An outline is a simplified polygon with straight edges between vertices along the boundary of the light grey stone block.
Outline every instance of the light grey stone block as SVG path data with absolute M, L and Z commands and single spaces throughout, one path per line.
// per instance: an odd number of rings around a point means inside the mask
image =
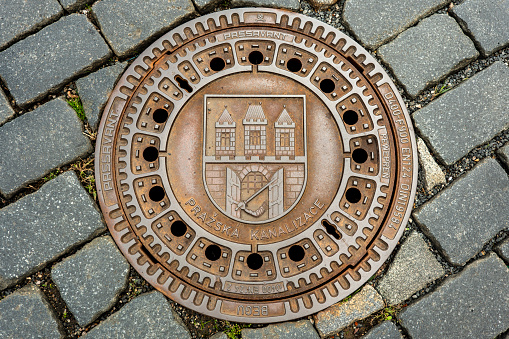
M 287 322 L 271 325 L 261 328 L 246 328 L 242 330 L 242 339 L 263 339 L 267 338 L 280 339 L 319 339 L 320 337 L 315 329 L 309 320 L 302 320 L 295 322 Z
M 63 299 L 80 325 L 84 326 L 91 322 L 114 305 L 119 295 L 126 288 L 130 266 L 118 249 L 111 237 L 105 236 L 94 240 L 75 254 L 65 259 L 54 266 L 51 272 L 51 277 L 56 284 Z
M 90 140 L 82 134 L 82 125 L 74 110 L 63 99 L 57 99 L 44 104 L 33 111 L 25 114 L 0 127 L 0 177 L 0 192 L 8 196 L 29 183 L 38 180 L 53 169 L 87 155 L 93 150 Z
M 467 266 L 460 274 L 445 281 L 445 283 L 432 293 L 405 309 L 399 316 L 403 326 L 407 329 L 413 339 L 494 338 L 509 328 L 509 283 L 509 269 L 494 253 L 485 258 L 481 259 Z
M 428 86 L 439 81 L 455 70 L 465 65 L 479 55 L 472 42 L 463 32 L 454 19 L 444 14 L 436 14 L 422 20 L 417 26 L 409 28 L 395 39 L 379 48 L 378 54 L 392 69 L 395 75 L 411 96 L 415 96 Z
M 509 226 L 509 210 L 506 205 L 509 200 L 509 180 L 507 175 L 500 165 L 492 157 L 482 161 L 473 169 L 420 208 L 414 214 L 415 219 L 423 226 L 430 237 L 434 238 L 443 250 L 444 254 L 450 262 L 456 265 L 462 265 L 482 249 L 483 245 L 496 235 L 499 231 Z
M 51 90 L 63 85 L 74 77 L 107 59 L 111 54 L 107 45 L 93 25 L 87 20 L 86 16 L 78 14 L 71 14 L 48 26 L 36 33 L 17 43 L 0 53 L 0 75 L 4 80 L 11 93 L 19 105 L 25 105 L 33 102 L 43 97 Z
M 0 210 L 0 265 L 0 290 L 18 281 L 25 276 L 34 272 L 44 266 L 48 261 L 53 260 L 75 246 L 89 239 L 105 229 L 101 216 L 94 202 L 81 185 L 74 172 L 66 172 L 42 186 L 37 192 L 26 196 Z
M 434 149 L 446 164 L 452 164 L 468 153 L 473 147 L 488 141 L 501 131 L 509 126 L 509 71 L 509 67 L 500 61 L 477 74 L 454 89 L 444 94 L 425 107 L 417 111 L 413 115 L 416 127 L 421 131 L 423 136 L 428 139 Z
M 389 0 L 385 1 L 373 0 L 347 0 L 344 7 L 343 19 L 365 46 L 371 49 L 375 49 L 393 37 L 402 32 L 423 17 L 446 5 L 450 1 L 446 0 Z
M 429 283 L 441 277 L 445 272 L 420 235 L 414 231 L 409 236 L 403 244 L 390 265 L 388 270 L 381 280 L 377 288 L 381 295 L 385 297 L 391 304 L 397 304 L 411 297 L 416 292 L 422 289 Z
M 61 4 L 67 11 L 71 11 L 76 9 L 84 5 L 90 4 L 94 2 L 96 0 L 59 0 Z
M 0 88 L 0 125 L 4 123 L 7 119 L 11 118 L 15 113 L 11 106 L 10 105 L 7 98 L 2 90 Z
M 298 11 L 300 8 L 300 2 L 297 0 L 231 0 L 231 7 L 240 7 L 251 6 L 262 7 L 283 8 L 295 11 Z
M 403 338 L 397 327 L 393 323 L 389 321 L 385 321 L 385 322 L 377 326 L 369 331 L 363 338 L 366 339 L 401 339 Z
M 114 50 L 117 55 L 125 55 L 134 51 L 142 44 L 155 35 L 161 34 L 170 28 L 175 26 L 185 19 L 195 15 L 194 8 L 190 0 L 153 1 L 137 0 L 103 0 L 96 2 L 93 6 L 93 11 L 97 18 L 102 32 L 110 45 Z
M 445 175 L 439 165 L 438 165 L 429 151 L 425 143 L 421 138 L 417 137 L 417 144 L 419 155 L 419 160 L 421 164 L 424 174 L 425 183 L 425 187 L 428 191 L 432 190 L 434 186 L 444 184 L 446 183 Z
M 503 259 L 509 262 L 509 240 L 506 239 L 503 243 L 500 244 L 497 248 L 500 254 Z

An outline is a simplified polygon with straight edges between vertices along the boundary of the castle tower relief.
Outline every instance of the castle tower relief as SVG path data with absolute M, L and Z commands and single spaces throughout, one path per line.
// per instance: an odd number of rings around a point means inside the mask
M 267 153 L 266 132 L 267 121 L 260 101 L 259 105 L 249 104 L 245 117 L 243 120 L 244 130 L 245 155 L 247 160 L 254 156 L 259 156 L 262 161 Z

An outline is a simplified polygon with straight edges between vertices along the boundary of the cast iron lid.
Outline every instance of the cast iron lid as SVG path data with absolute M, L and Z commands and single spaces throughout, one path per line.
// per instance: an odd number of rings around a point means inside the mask
M 417 177 L 417 161 L 415 139 L 410 119 L 402 99 L 388 76 L 372 56 L 348 36 L 325 24 L 297 13 L 261 8 L 245 8 L 225 11 L 203 16 L 179 26 L 158 40 L 137 58 L 124 74 L 112 94 L 103 114 L 96 146 L 96 174 L 100 205 L 112 236 L 133 267 L 158 290 L 182 305 L 211 316 L 236 321 L 256 323 L 285 321 L 317 312 L 348 296 L 363 284 L 380 268 L 399 240 L 412 209 Z

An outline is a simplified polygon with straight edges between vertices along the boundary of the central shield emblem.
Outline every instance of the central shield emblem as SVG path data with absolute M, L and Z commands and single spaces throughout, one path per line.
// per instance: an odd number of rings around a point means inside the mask
M 237 95 L 206 95 L 204 99 L 204 136 L 203 175 L 205 187 L 208 195 L 217 208 L 230 217 L 242 222 L 259 223 L 275 220 L 286 214 L 299 200 L 304 190 L 307 178 L 306 129 L 305 96 L 301 95 L 255 96 Z

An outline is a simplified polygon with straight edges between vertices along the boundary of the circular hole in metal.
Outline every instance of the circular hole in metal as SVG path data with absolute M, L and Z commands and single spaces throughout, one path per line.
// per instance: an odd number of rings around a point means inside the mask
M 335 84 L 332 80 L 328 79 L 323 79 L 320 83 L 320 89 L 325 93 L 329 93 L 333 92 L 335 88 Z
M 216 57 L 217 58 L 213 58 L 210 62 L 210 67 L 212 70 L 217 72 L 222 70 L 224 69 L 226 65 L 224 60 L 222 58 Z
M 346 199 L 351 203 L 356 203 L 360 201 L 362 196 L 360 191 L 356 188 L 350 188 L 346 191 L 345 195 Z
M 359 163 L 363 163 L 368 159 L 368 155 L 366 151 L 364 149 L 358 148 L 360 149 L 355 149 L 352 153 L 352 158 L 354 162 Z
M 348 110 L 343 113 L 343 120 L 346 124 L 351 125 L 352 125 L 356 124 L 358 120 L 358 116 L 357 112 L 350 110 Z
M 206 248 L 205 253 L 205 255 L 207 259 L 211 261 L 215 261 L 219 259 L 221 255 L 221 250 L 219 246 L 215 245 L 210 245 Z
M 248 58 L 251 64 L 256 65 L 257 65 L 263 62 L 263 55 L 261 52 L 257 51 L 253 51 L 249 54 Z
M 291 58 L 293 59 L 288 60 L 287 65 L 288 70 L 289 70 L 292 72 L 297 72 L 301 70 L 302 68 L 302 63 L 299 59 L 295 58 Z
M 296 262 L 301 261 L 305 256 L 305 252 L 301 245 L 294 245 L 289 249 L 288 254 L 289 258 L 293 261 Z
M 263 263 L 263 258 L 257 253 L 253 253 L 248 256 L 246 261 L 249 268 L 253 270 L 257 270 L 262 267 Z
M 151 188 L 149 192 L 149 198 L 153 201 L 158 202 L 156 201 L 161 201 L 164 197 L 165 196 L 165 192 L 163 188 L 160 186 L 155 186 Z
M 157 123 L 165 123 L 168 118 L 168 112 L 164 109 L 156 109 L 153 114 L 153 120 Z
M 146 148 L 145 148 L 143 152 L 143 157 L 146 161 L 151 162 L 152 162 L 158 159 L 159 153 L 158 149 L 155 147 L 151 146 Z
M 171 232 L 174 236 L 179 237 L 180 237 L 186 234 L 187 230 L 187 225 L 183 222 L 179 220 L 177 220 L 173 222 L 171 226 Z

